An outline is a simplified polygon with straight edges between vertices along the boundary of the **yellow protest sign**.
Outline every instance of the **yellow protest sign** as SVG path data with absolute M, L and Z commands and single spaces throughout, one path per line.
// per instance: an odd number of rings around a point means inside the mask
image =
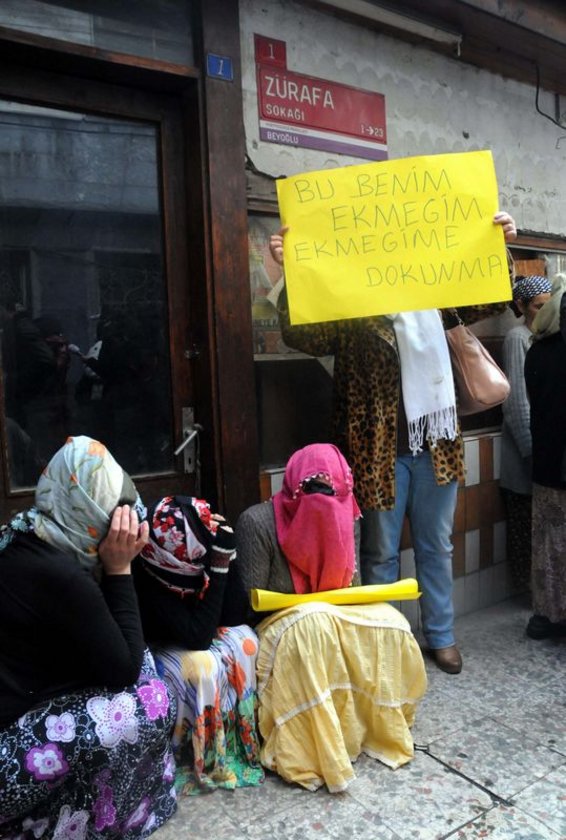
M 292 325 L 432 308 L 453 307 L 510 300 L 511 294 L 503 232 L 492 220 L 499 207 L 494 165 L 490 150 L 407 158 L 311 172 L 276 181 L 282 225 L 290 227 L 284 238 L 284 260 Z

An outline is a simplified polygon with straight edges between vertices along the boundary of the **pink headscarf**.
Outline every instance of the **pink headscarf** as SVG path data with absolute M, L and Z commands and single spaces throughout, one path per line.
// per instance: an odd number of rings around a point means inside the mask
M 354 520 L 361 515 L 353 494 L 353 482 L 351 470 L 338 448 L 330 444 L 313 444 L 295 452 L 287 462 L 282 490 L 273 496 L 277 540 L 288 562 L 295 592 L 299 594 L 333 589 L 348 586 L 351 582 L 355 568 Z M 336 493 L 331 496 L 318 493 L 305 494 L 301 485 L 308 478 L 317 478 L 326 480 Z

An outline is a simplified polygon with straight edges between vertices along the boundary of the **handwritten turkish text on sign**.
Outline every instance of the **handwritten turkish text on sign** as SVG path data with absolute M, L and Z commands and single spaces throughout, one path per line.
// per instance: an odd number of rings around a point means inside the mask
M 450 307 L 509 300 L 511 293 L 502 227 L 492 223 L 498 208 L 497 185 L 491 151 L 416 157 L 313 172 L 278 180 L 277 187 L 282 225 L 290 227 L 284 238 L 284 255 L 291 324 L 311 323 L 423 309 Z

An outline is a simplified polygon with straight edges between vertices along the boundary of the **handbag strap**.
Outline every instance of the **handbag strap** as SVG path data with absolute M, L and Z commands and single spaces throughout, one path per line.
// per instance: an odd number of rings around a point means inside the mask
M 457 326 L 464 326 L 464 323 L 458 312 L 457 308 L 451 308 L 449 309 L 442 309 L 442 315 L 443 323 L 445 330 L 451 329 Z

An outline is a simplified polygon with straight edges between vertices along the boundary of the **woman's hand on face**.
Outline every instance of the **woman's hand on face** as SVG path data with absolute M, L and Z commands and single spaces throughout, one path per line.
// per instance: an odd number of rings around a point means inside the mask
M 99 546 L 98 553 L 103 569 L 107 575 L 129 574 L 132 560 L 139 554 L 149 537 L 149 527 L 147 521 L 140 524 L 136 511 L 128 505 L 116 507 L 113 513 L 108 533 Z
M 494 215 L 493 223 L 502 225 L 505 241 L 507 244 L 515 240 L 517 236 L 516 224 L 512 216 L 508 212 L 500 211 Z
M 283 266 L 283 240 L 284 234 L 288 231 L 288 227 L 283 227 L 275 234 L 271 235 L 269 245 L 271 255 L 275 262 L 282 266 Z

